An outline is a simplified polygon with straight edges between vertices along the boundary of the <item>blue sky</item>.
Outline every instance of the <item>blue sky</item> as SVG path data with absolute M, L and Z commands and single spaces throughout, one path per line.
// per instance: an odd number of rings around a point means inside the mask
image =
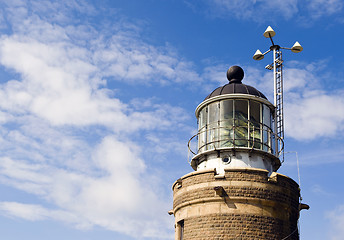
M 245 71 L 244 83 L 256 87 L 273 101 L 272 73 L 263 67 L 271 62 L 271 54 L 258 63 L 251 58 L 258 47 L 263 52 L 271 44 L 262 34 L 269 24 L 276 30 L 275 43 L 289 48 L 298 40 L 305 49 L 300 55 L 284 51 L 286 151 L 297 151 L 300 163 L 301 189 L 303 201 L 311 206 L 310 211 L 303 211 L 301 217 L 301 239 L 344 239 L 344 191 L 342 176 L 344 148 L 344 67 L 342 39 L 344 35 L 344 2 L 340 0 L 260 0 L 189 0 L 45 1 L 2 0 L 0 6 L 0 224 L 1 238 L 6 240 L 39 239 L 91 240 L 96 239 L 174 239 L 173 217 L 166 214 L 172 207 L 171 187 L 174 181 L 192 170 L 187 161 L 187 142 L 197 129 L 194 109 L 213 89 L 226 83 L 226 70 L 233 65 L 240 65 Z M 298 180 L 295 153 L 288 153 L 279 172 Z

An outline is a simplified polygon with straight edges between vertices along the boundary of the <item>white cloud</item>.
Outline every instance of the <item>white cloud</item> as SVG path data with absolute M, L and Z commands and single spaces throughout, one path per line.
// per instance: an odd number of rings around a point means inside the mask
M 343 126 L 344 120 L 344 99 L 341 88 L 331 91 L 326 89 L 325 82 L 321 81 L 323 77 L 321 71 L 325 64 L 324 62 L 306 64 L 298 63 L 300 67 L 294 67 L 284 68 L 284 103 L 285 131 L 286 135 L 297 140 L 313 140 L 322 137 L 326 137 L 330 138 L 341 135 L 344 130 Z M 272 103 L 273 101 L 273 84 L 272 80 L 273 76 L 271 72 L 262 73 L 262 70 L 258 70 L 251 67 L 247 67 L 248 76 L 247 78 L 248 84 L 254 86 L 265 94 Z M 290 66 L 298 64 L 290 64 Z
M 344 89 L 327 90 L 323 78 L 331 78 L 331 76 L 323 76 L 321 71 L 327 63 L 323 61 L 306 64 L 294 62 L 289 64 L 290 68 L 284 68 L 284 103 L 285 131 L 287 136 L 299 140 L 313 140 L 322 137 L 326 137 L 331 138 L 342 135 L 344 131 L 343 122 L 344 124 L 344 100 L 343 93 Z M 266 95 L 270 102 L 273 102 L 273 75 L 271 71 L 262 70 L 249 66 L 243 66 L 245 73 L 243 83 L 250 85 L 256 88 Z M 222 65 L 209 67 L 205 71 L 204 76 L 219 86 L 226 83 Z M 211 92 L 215 85 L 211 85 Z M 293 65 L 298 65 L 301 67 L 293 67 Z M 209 75 L 213 77 L 206 77 Z
M 192 64 L 179 59 L 175 53 L 166 50 L 167 48 L 156 48 L 137 39 L 140 37 L 127 31 L 118 31 L 110 36 L 103 35 L 99 32 L 90 39 L 87 45 L 92 44 L 91 50 L 86 46 L 74 43 L 74 36 L 82 34 L 89 29 L 71 27 L 71 29 L 47 22 L 34 15 L 25 19 L 23 26 L 13 35 L 4 35 L 0 40 L 0 63 L 8 68 L 14 70 L 21 75 L 22 81 L 14 80 L 10 81 L 0 89 L 0 99 L 8 101 L 2 101 L 2 108 L 13 111 L 25 111 L 47 120 L 52 124 L 57 125 L 69 124 L 74 125 L 85 125 L 100 124 L 118 130 L 127 130 L 132 131 L 141 128 L 148 128 L 159 126 L 159 121 L 155 121 L 151 116 L 143 113 L 134 113 L 130 115 L 128 106 L 113 96 L 117 91 L 106 88 L 109 80 L 119 80 L 134 84 L 146 84 L 150 82 L 157 82 L 163 84 L 170 82 L 180 82 L 184 84 L 198 80 L 199 76 L 192 69 Z
M 45 220 L 46 219 L 62 220 L 64 219 L 71 222 L 77 220 L 76 216 L 74 216 L 71 214 L 67 212 L 56 210 L 51 210 L 44 208 L 39 205 L 30 204 L 26 204 L 14 202 L 0 202 L 0 211 L 4 215 L 15 217 L 17 217 L 28 220 L 33 221 Z
M 330 193 L 324 189 L 321 185 L 317 184 L 315 184 L 311 187 L 311 191 L 317 195 L 320 196 L 330 197 L 334 197 L 335 196 L 331 193 Z
M 329 16 L 341 12 L 343 7 L 343 2 L 340 0 L 310 0 L 306 1 L 294 0 L 279 0 L 275 1 L 261 0 L 260 1 L 254 0 L 248 0 L 244 1 L 236 0 L 207 0 L 209 8 L 213 11 L 213 16 L 234 17 L 238 19 L 251 20 L 260 22 L 275 19 L 279 19 L 282 17 L 288 20 L 294 17 L 299 18 L 304 20 L 305 18 L 316 19 L 325 16 Z M 307 12 L 303 11 L 307 8 Z
M 331 223 L 330 227 L 331 226 L 329 235 L 329 239 L 334 240 L 343 240 L 344 238 L 344 227 L 343 229 L 344 223 L 344 205 L 341 205 L 332 211 L 327 213 L 326 216 L 330 221 Z
M 139 41 L 135 38 L 124 33 L 113 36 L 108 44 L 103 45 L 99 44 L 99 49 L 95 52 L 94 59 L 97 65 L 102 66 L 104 76 L 109 77 L 113 77 L 116 79 L 130 81 L 136 84 L 155 82 L 165 84 L 170 81 L 179 82 L 185 81 L 192 82 L 196 82 L 199 77 L 197 73 L 193 71 L 193 67 L 192 63 L 179 59 L 174 52 L 166 47 L 160 48 L 156 48 Z
M 192 132 L 184 123 L 189 118 L 183 109 L 150 99 L 146 101 L 128 96 L 130 100 L 122 101 L 117 89 L 117 83 L 144 86 L 154 83 L 162 85 L 177 83 L 185 85 L 202 81 L 209 76 L 216 84 L 226 78 L 223 70 L 218 74 L 219 68 L 208 68 L 200 75 L 193 70 L 193 64 L 183 59 L 174 51 L 166 47 L 155 47 L 140 39 L 140 34 L 131 23 L 129 27 L 118 24 L 106 32 L 85 24 L 69 25 L 66 11 L 70 8 L 96 15 L 94 8 L 69 0 L 73 6 L 55 3 L 39 5 L 37 1 L 18 1 L 18 4 L 7 6 L 5 17 L 12 31 L 0 37 L 0 64 L 13 73 L 13 78 L 0 85 L 0 153 L 0 182 L 39 197 L 40 202 L 35 204 L 4 201 L 0 203 L 0 213 L 33 221 L 49 219 L 70 223 L 79 228 L 98 226 L 137 237 L 170 238 L 173 218 L 165 214 L 170 208 L 170 195 L 166 195 L 161 185 L 164 179 L 149 174 L 155 170 L 145 156 L 173 150 L 182 152 L 183 148 L 174 136 L 166 137 L 164 130 Z M 308 71 L 300 74 L 296 68 L 290 78 L 300 77 L 302 81 L 292 82 L 286 89 L 291 92 L 307 84 Z M 300 116 L 301 126 L 310 127 L 304 123 L 316 113 L 311 112 Z M 268 82 L 251 78 L 252 85 L 270 88 Z M 304 107 L 308 106 L 304 98 L 306 93 L 295 91 L 296 95 Z M 44 18 L 34 12 L 28 12 L 30 2 L 37 12 L 50 13 Z M 310 139 L 322 134 L 327 136 L 325 131 L 314 134 L 310 130 L 307 135 Z M 146 132 L 141 130 L 158 130 L 159 132 Z M 340 119 L 333 124 L 342 124 Z M 303 132 L 298 127 L 295 132 Z M 152 147 L 144 152 L 146 146 Z M 262 72 L 261 79 L 266 77 Z
M 99 80 L 92 77 L 96 71 L 96 67 L 82 59 L 78 59 L 75 55 L 82 56 L 85 50 L 69 44 L 49 44 L 38 42 L 33 39 L 18 39 L 15 37 L 3 37 L 0 42 L 0 49 L 1 63 L 7 67 L 13 69 L 22 75 L 23 81 L 11 81 L 4 85 L 1 92 L 0 98 L 8 101 L 2 101 L 2 109 L 11 110 L 16 112 L 25 110 L 45 119 L 56 125 L 65 124 L 70 124 L 85 125 L 99 123 L 107 125 L 113 124 L 122 125 L 121 121 L 126 121 L 125 110 L 125 104 L 123 104 L 117 99 L 111 99 L 106 92 L 98 88 L 99 84 Z
M 107 136 L 95 147 L 91 158 L 83 158 L 84 164 L 91 166 L 90 171 L 84 172 L 62 168 L 45 163 L 38 163 L 34 164 L 30 161 L 21 161 L 8 158 L 0 158 L 1 164 L 0 170 L 2 182 L 8 181 L 14 186 L 29 193 L 36 194 L 50 203 L 54 203 L 58 210 L 51 210 L 38 205 L 15 203 L 2 203 L 0 208 L 5 214 L 34 221 L 48 219 L 64 221 L 64 217 L 59 218 L 60 214 L 71 216 L 65 221 L 73 223 L 76 227 L 98 225 L 110 230 L 118 231 L 134 236 L 155 237 L 164 238 L 168 235 L 166 231 L 172 222 L 166 212 L 169 208 L 168 201 L 163 201 L 162 196 L 158 196 L 160 186 L 148 175 L 144 161 L 140 158 L 139 149 L 133 142 L 118 141 L 114 136 Z
M 259 21 L 265 18 L 270 17 L 282 16 L 287 19 L 291 18 L 294 15 L 298 12 L 297 0 L 283 0 L 271 1 L 263 0 L 259 1 L 253 0 L 242 1 L 238 0 L 207 0 L 210 7 L 215 8 L 214 10 L 219 13 L 223 16 L 233 16 L 240 19 L 247 19 L 257 21 Z
M 203 71 L 202 77 L 208 81 L 214 82 L 220 84 L 218 85 L 223 85 L 227 83 L 228 83 L 228 81 L 226 75 L 226 69 L 229 67 L 222 64 L 214 66 L 207 66 Z
M 342 94 L 338 93 L 330 94 L 320 91 L 305 91 L 302 96 L 296 97 L 290 102 L 286 104 L 286 109 L 285 113 L 286 117 L 286 126 L 288 133 L 288 135 L 296 139 L 302 140 L 309 139 L 315 139 L 319 137 L 334 137 L 342 134 L 343 130 L 344 114 L 344 98 Z
M 344 4 L 343 1 L 339 0 L 308 0 L 307 2 L 307 6 L 313 18 L 318 18 L 324 16 L 331 15 L 336 13 L 341 12 L 342 9 Z
M 341 135 L 344 129 L 343 127 L 344 117 L 344 98 L 341 89 L 330 90 L 326 89 L 325 82 L 321 79 L 330 77 L 321 75 L 321 70 L 324 66 L 324 62 L 320 62 L 318 63 L 312 63 L 307 65 L 302 68 L 294 68 L 286 69 L 284 78 L 285 88 L 284 96 L 285 106 L 285 111 L 286 129 L 288 136 L 301 140 L 307 140 L 316 139 L 320 137 L 333 137 Z
M 169 84 L 174 81 L 183 84 L 195 81 L 199 76 L 193 70 L 192 63 L 182 60 L 178 54 L 163 47 L 154 47 L 141 40 L 139 35 L 133 27 L 114 26 L 115 31 L 110 34 L 83 24 L 75 25 L 68 25 L 67 7 L 56 2 L 42 5 L 35 1 L 18 2 L 7 5 L 5 16 L 13 32 L 0 36 L 0 63 L 10 72 L 14 72 L 13 78 L 0 85 L 0 150 L 0 182 L 38 197 L 39 203 L 25 203 L 4 201 L 0 203 L 0 213 L 8 216 L 17 217 L 32 221 L 51 220 L 67 222 L 78 228 L 97 226 L 137 237 L 160 238 L 170 238 L 174 220 L 166 212 L 170 207 L 170 197 L 162 187 L 163 180 L 149 173 L 156 171 L 144 157 L 142 147 L 151 144 L 155 146 L 162 144 L 159 140 L 164 139 L 171 143 L 169 147 L 181 148 L 174 137 L 164 138 L 163 130 L 180 131 L 187 128 L 183 122 L 189 117 L 182 108 L 160 103 L 153 99 L 143 106 L 141 100 L 123 102 L 118 96 L 117 89 L 110 89 L 109 85 L 116 87 L 116 82 L 122 81 L 129 85 L 138 84 L 145 86 L 150 83 Z M 45 18 L 35 13 L 49 11 L 49 16 Z M 71 8 L 88 12 L 89 6 Z M 158 130 L 161 132 L 147 134 L 142 130 Z M 148 153 L 161 152 L 159 145 Z M 149 141 L 142 144 L 142 139 Z M 29 12 L 30 7 L 36 10 Z

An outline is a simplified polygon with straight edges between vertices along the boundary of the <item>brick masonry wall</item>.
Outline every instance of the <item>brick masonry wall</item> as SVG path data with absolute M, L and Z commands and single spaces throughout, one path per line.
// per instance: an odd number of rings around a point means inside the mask
M 184 222 L 184 234 L 183 239 L 196 239 L 200 240 L 219 239 L 231 239 L 235 240 L 242 239 L 260 239 L 271 240 L 282 239 L 283 231 L 283 221 L 274 218 L 244 214 L 210 214 L 210 215 L 186 219 Z M 294 237 L 289 239 L 298 239 Z
M 177 181 L 173 186 L 174 197 L 173 208 L 176 221 L 184 220 L 184 233 L 183 240 L 199 239 L 260 239 L 271 240 L 282 239 L 294 231 L 297 227 L 299 200 L 299 191 L 298 186 L 292 179 L 280 174 L 276 174 L 269 179 L 267 171 L 259 169 L 226 169 L 224 178 L 220 178 L 216 177 L 215 172 L 211 170 L 196 172 L 186 175 Z M 214 186 L 222 186 L 226 196 L 220 196 L 214 191 Z M 295 240 L 299 239 L 297 230 L 288 240 Z

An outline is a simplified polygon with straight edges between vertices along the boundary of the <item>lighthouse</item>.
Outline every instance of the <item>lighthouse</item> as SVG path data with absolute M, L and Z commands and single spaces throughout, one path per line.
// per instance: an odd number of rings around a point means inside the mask
M 193 155 L 190 164 L 194 171 L 187 174 L 175 181 L 172 187 L 173 193 L 173 208 L 169 213 L 175 216 L 175 240 L 235 239 L 294 240 L 299 240 L 298 223 L 300 209 L 309 209 L 307 204 L 301 204 L 299 185 L 293 179 L 277 172 L 283 162 L 284 138 L 283 126 L 282 71 L 282 60 L 279 46 L 274 44 L 272 40 L 274 32 L 270 26 L 263 35 L 270 38 L 273 44 L 270 50 L 262 54 L 258 49 L 253 58 L 260 61 L 267 52 L 273 50 L 274 58 L 271 67 L 274 71 L 275 95 L 274 103 L 271 103 L 263 93 L 255 88 L 244 83 L 244 70 L 238 66 L 233 66 L 228 69 L 227 74 L 228 83 L 213 90 L 196 108 L 195 114 L 197 119 L 198 129 L 197 134 L 191 138 L 188 144 L 190 150 Z M 289 50 L 303 50 L 298 43 Z M 196 149 L 190 148 L 193 142 Z
M 268 101 L 264 94 L 253 87 L 242 83 L 244 72 L 242 68 L 238 66 L 234 66 L 227 70 L 227 77 L 229 83 L 216 89 L 206 97 L 202 103 L 196 109 L 196 117 L 198 121 L 198 134 L 194 137 L 198 137 L 198 145 L 197 154 L 192 158 L 191 165 L 194 170 L 199 170 L 215 168 L 218 174 L 223 175 L 225 168 L 258 168 L 267 170 L 270 174 L 275 171 L 280 167 L 281 163 L 279 159 L 279 145 L 283 145 L 283 141 L 272 131 L 272 124 L 274 108 L 272 104 Z

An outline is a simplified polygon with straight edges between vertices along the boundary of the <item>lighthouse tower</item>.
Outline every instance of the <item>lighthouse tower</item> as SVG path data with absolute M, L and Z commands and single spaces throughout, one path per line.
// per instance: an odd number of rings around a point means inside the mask
M 257 89 L 243 83 L 244 75 L 243 69 L 238 66 L 233 66 L 227 72 L 228 83 L 215 89 L 196 107 L 196 116 L 198 123 L 198 133 L 189 141 L 197 143 L 196 150 L 192 150 L 193 155 L 191 165 L 194 171 L 178 179 L 173 185 L 173 209 L 169 212 L 175 216 L 175 240 L 230 239 L 262 239 L 266 240 L 299 239 L 298 228 L 297 224 L 301 207 L 300 201 L 300 192 L 298 184 L 290 178 L 276 172 L 281 165 L 280 157 L 283 150 L 283 140 L 276 132 L 274 125 L 276 114 L 274 105 Z

